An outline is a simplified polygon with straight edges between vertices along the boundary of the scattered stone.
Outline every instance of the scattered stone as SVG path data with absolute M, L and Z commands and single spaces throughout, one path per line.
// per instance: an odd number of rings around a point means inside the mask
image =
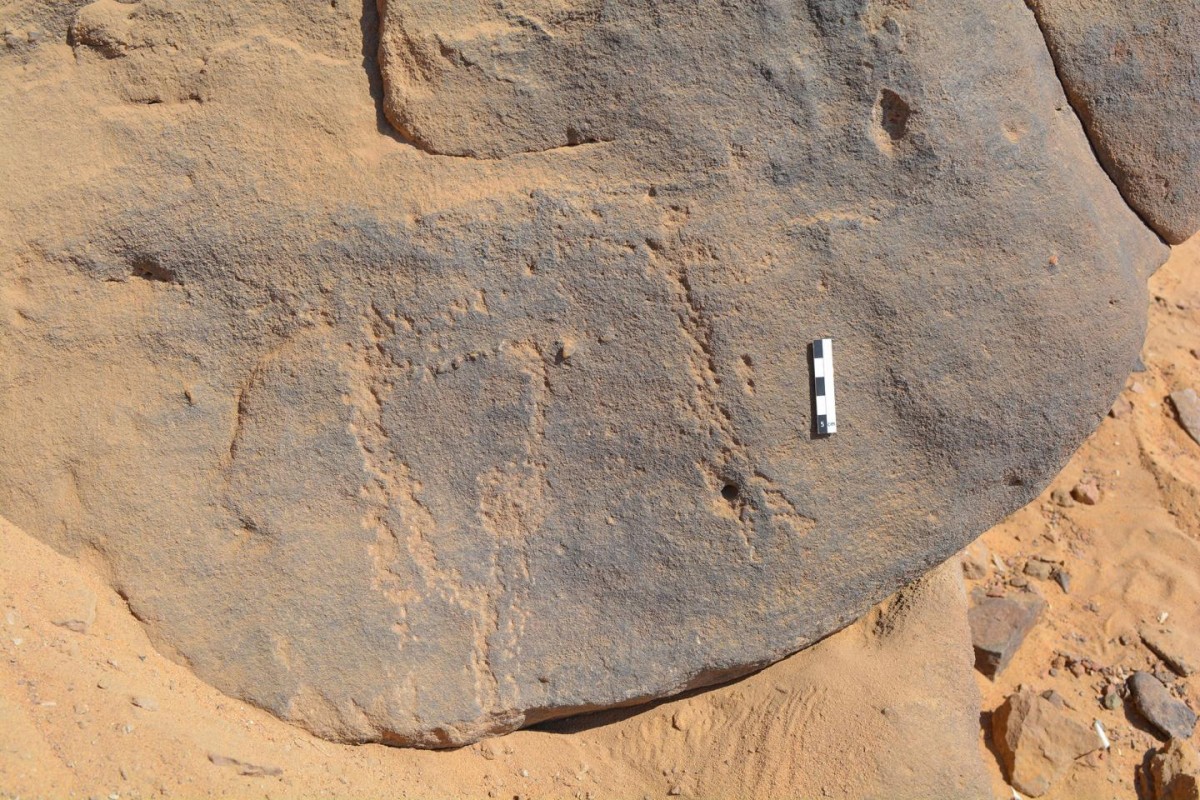
M 1057 505 L 1061 507 L 1071 507 L 1075 505 L 1075 502 L 1072 498 L 1070 492 L 1063 489 L 1056 489 L 1052 492 L 1051 497 L 1052 501 Z
M 973 580 L 980 580 L 986 577 L 989 571 L 989 566 L 991 562 L 991 555 L 987 547 L 981 539 L 977 539 L 961 552 L 960 559 L 964 577 Z
M 148 711 L 154 711 L 158 710 L 158 703 L 153 697 L 145 695 L 136 695 L 131 698 L 131 703 L 135 706 Z
M 975 656 L 975 666 L 982 673 L 994 679 L 1002 672 L 1039 618 L 1046 605 L 1044 600 L 1036 594 L 1029 593 L 1010 597 L 997 598 L 987 597 L 975 605 L 969 612 L 969 619 Z
M 668 796 L 678 796 L 682 794 L 682 789 L 680 785 L 676 784 L 670 787 L 667 792 Z
M 1025 574 L 1040 580 L 1046 580 L 1050 578 L 1054 571 L 1054 564 L 1035 558 L 1027 561 L 1024 570 Z
M 1200 444 L 1200 399 L 1194 389 L 1188 388 L 1183 390 L 1172 392 L 1169 398 L 1176 411 L 1180 423 L 1193 440 Z
M 1002 760 L 1009 783 L 1019 791 L 1031 797 L 1042 796 L 1067 772 L 1075 759 L 1099 748 L 1101 743 L 1095 731 L 1067 715 L 1059 705 L 1029 689 L 1023 689 L 1008 698 L 993 714 L 992 723 L 993 740 Z
M 1011 577 L 1009 581 L 1010 585 L 1016 588 L 1025 589 L 1028 585 L 1028 580 L 1022 575 L 1018 574 Z
M 1101 701 L 1101 705 L 1108 710 L 1114 710 L 1121 704 L 1120 689 L 1117 685 L 1109 683 L 1105 688 Z
M 1173 671 L 1181 677 L 1187 677 L 1197 672 L 1197 656 L 1200 652 L 1200 643 L 1183 632 L 1174 629 L 1145 625 L 1138 632 L 1143 643 Z
M 1071 495 L 1074 500 L 1085 505 L 1095 505 L 1101 500 L 1102 494 L 1098 484 L 1095 479 L 1089 476 L 1082 479 L 1071 491 Z
M 1070 574 L 1065 570 L 1060 567 L 1055 569 L 1052 576 L 1064 593 L 1070 593 Z
M 1189 743 L 1180 739 L 1173 739 L 1151 757 L 1146 771 L 1141 775 L 1145 794 L 1152 800 L 1200 800 L 1200 757 Z
M 1138 671 L 1131 676 L 1127 683 L 1133 697 L 1136 708 L 1151 725 L 1167 737 L 1186 739 L 1190 737 L 1198 720 L 1196 714 L 1182 701 L 1172 696 L 1163 683 L 1150 673 Z
M 1110 410 L 1109 415 L 1115 419 L 1119 419 L 1125 417 L 1133 411 L 1133 405 L 1131 401 L 1123 396 L 1119 396 Z
M 208 757 L 210 762 L 217 766 L 227 766 L 234 767 L 239 775 L 251 777 L 277 777 L 283 775 L 283 770 L 279 767 L 256 765 L 233 758 L 209 752 Z

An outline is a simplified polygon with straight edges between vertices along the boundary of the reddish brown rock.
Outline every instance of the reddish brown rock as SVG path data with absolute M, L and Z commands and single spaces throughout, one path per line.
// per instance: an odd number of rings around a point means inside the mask
M 994 713 L 992 719 L 993 741 L 1001 757 L 1007 779 L 1017 790 L 1031 797 L 1042 796 L 1070 769 L 1075 759 L 1101 747 L 1098 735 L 1091 727 L 1076 720 L 1052 701 L 1027 688 L 1008 698 Z
M 1169 397 L 1181 425 L 1196 442 L 1200 443 L 1200 399 L 1197 395 L 1196 391 L 1190 388 L 1172 392 Z
M 1089 476 L 1084 478 L 1071 489 L 1071 497 L 1076 501 L 1084 505 L 1095 505 L 1099 503 L 1102 497 L 1102 492 L 1095 478 Z
M 1029 592 L 1005 597 L 987 597 L 979 601 L 970 611 L 969 617 L 977 669 L 985 675 L 994 678 L 1007 666 L 1027 635 L 1037 622 L 1046 604 L 1039 595 Z
M 1151 757 L 1147 770 L 1141 774 L 1143 783 L 1151 800 L 1200 800 L 1200 757 L 1190 743 L 1180 739 L 1173 739 Z
M 1182 677 L 1188 677 L 1198 671 L 1197 659 L 1200 659 L 1200 641 L 1194 632 L 1173 626 L 1169 627 L 1153 624 L 1146 624 L 1139 629 L 1139 634 L 1143 643 L 1173 671 Z

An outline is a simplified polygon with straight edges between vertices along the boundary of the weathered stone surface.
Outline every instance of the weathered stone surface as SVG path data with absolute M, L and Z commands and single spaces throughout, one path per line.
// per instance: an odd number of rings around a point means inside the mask
M 0 179 L 7 188 L 0 229 L 0 511 L 61 550 L 90 562 L 120 590 L 160 647 L 224 690 L 332 738 L 444 747 L 579 710 L 630 703 L 742 674 L 824 637 L 1034 496 L 1109 408 L 1141 343 L 1145 276 L 1166 254 L 1109 183 L 1069 112 L 1033 17 L 1018 0 L 914 5 L 848 2 L 571 5 L 385 4 L 380 77 L 370 16 L 349 5 L 145 0 L 132 13 L 108 3 L 79 14 L 72 37 L 46 20 L 51 45 L 7 53 L 39 80 L 0 88 Z M 823 334 L 837 339 L 841 434 L 811 440 L 806 343 Z M 402 142 L 381 118 L 372 93 L 421 148 Z
M 1148 766 L 1148 774 L 1143 776 L 1148 787 L 1148 796 L 1154 800 L 1200 800 L 1200 758 L 1193 747 L 1184 740 L 1174 739 L 1153 755 Z
M 1200 641 L 1192 631 L 1181 629 L 1175 626 L 1167 627 L 1154 624 L 1145 624 L 1138 630 L 1142 642 L 1172 670 L 1182 677 L 1186 677 L 1198 672 L 1197 659 L 1200 659 Z
M 1194 106 L 1200 93 L 1200 3 L 1171 0 L 1030 0 L 1046 37 L 1071 103 L 1081 118 L 1100 159 L 1128 202 L 1166 240 L 1177 245 L 1200 228 L 1200 119 Z
M 992 556 L 986 545 L 981 540 L 977 540 L 966 547 L 959 555 L 963 577 L 974 580 L 980 580 L 987 576 L 991 568 Z
M 1128 678 L 1127 684 L 1133 696 L 1137 710 L 1151 725 L 1167 738 L 1186 739 L 1190 737 L 1197 723 L 1197 715 L 1182 701 L 1171 695 L 1164 684 L 1152 674 L 1138 671 Z
M 994 679 L 1008 664 L 1038 620 L 1046 605 L 1044 598 L 1034 593 L 1030 592 L 1003 597 L 981 597 L 968 613 L 978 671 Z
M 1195 442 L 1200 443 L 1200 399 L 1194 389 L 1189 388 L 1173 392 L 1169 396 L 1180 423 Z
M 999 753 L 1009 782 L 1019 791 L 1031 797 L 1042 796 L 1069 770 L 1075 759 L 1099 748 L 1101 744 L 1096 732 L 1086 725 L 1070 717 L 1059 705 L 1029 689 L 1024 689 L 1009 697 L 994 713 L 992 719 L 993 740 Z

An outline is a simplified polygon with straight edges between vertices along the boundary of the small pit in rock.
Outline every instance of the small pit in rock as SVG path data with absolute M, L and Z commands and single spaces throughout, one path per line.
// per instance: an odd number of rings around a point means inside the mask
M 909 103 L 893 91 L 885 88 L 881 90 L 878 102 L 878 116 L 880 126 L 892 142 L 900 141 L 907 133 L 912 110 Z

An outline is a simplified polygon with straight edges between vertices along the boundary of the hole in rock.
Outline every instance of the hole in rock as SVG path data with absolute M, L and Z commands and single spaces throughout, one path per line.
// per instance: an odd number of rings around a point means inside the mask
M 132 260 L 131 265 L 132 275 L 146 280 L 165 282 L 174 282 L 175 274 L 169 269 L 159 264 L 154 258 L 146 256 L 139 256 Z
M 891 140 L 896 141 L 902 138 L 906 135 L 909 120 L 912 112 L 910 106 L 904 99 L 894 92 L 886 88 L 881 91 L 879 100 L 880 124 Z

